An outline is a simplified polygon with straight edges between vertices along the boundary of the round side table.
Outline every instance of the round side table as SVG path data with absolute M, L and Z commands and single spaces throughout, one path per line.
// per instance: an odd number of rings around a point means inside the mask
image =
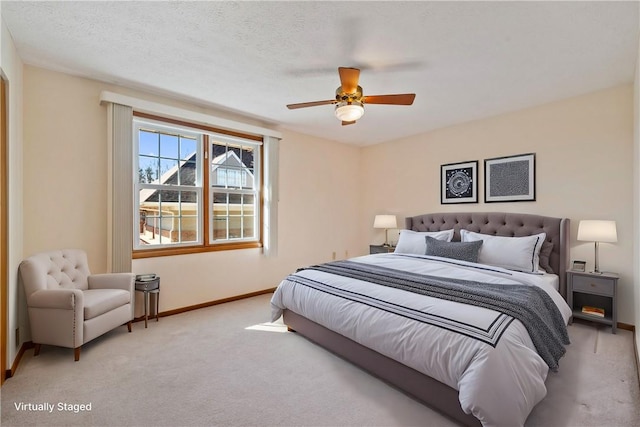
M 156 277 L 151 280 L 135 280 L 135 291 L 143 292 L 144 296 L 144 308 L 145 328 L 147 328 L 149 298 L 149 294 L 155 294 L 155 313 L 156 321 L 159 321 L 159 304 L 160 282 L 160 277 Z

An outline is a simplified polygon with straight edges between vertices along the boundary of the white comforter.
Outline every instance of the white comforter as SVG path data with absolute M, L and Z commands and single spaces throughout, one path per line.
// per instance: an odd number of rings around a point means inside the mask
M 492 310 L 439 299 L 313 270 L 302 270 L 296 274 L 304 284 L 284 280 L 277 288 L 271 302 L 273 320 L 279 319 L 285 307 L 325 327 L 438 380 L 459 391 L 459 398 L 462 409 L 478 418 L 486 426 L 522 426 L 533 408 L 546 394 L 545 381 L 549 368 L 538 354 L 523 324 L 519 321 Z M 499 268 L 435 257 L 421 256 L 400 256 L 393 254 L 378 254 L 354 258 L 350 260 L 436 276 L 458 278 L 499 284 L 522 284 L 541 287 L 550 295 L 558 307 L 566 323 L 572 311 L 551 284 L 548 276 L 520 273 Z

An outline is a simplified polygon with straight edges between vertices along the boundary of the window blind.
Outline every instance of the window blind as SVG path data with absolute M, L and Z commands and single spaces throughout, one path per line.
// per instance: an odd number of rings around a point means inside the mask
M 109 174 L 109 208 L 110 215 L 108 232 L 110 247 L 108 251 L 109 258 L 108 263 L 111 272 L 131 272 L 132 267 L 133 225 L 133 175 L 132 171 L 133 157 L 132 143 L 133 129 L 133 111 L 131 107 L 112 103 L 108 105 L 109 111 L 109 157 L 110 161 Z

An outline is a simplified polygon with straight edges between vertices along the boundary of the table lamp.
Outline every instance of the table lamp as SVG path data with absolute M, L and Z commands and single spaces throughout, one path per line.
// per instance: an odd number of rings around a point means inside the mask
M 595 250 L 595 260 L 593 273 L 598 274 L 603 274 L 599 269 L 598 254 L 599 242 L 608 242 L 610 243 L 617 242 L 617 234 L 615 221 L 603 220 L 581 220 L 579 223 L 577 240 L 582 241 L 591 241 L 595 242 L 594 246 Z
M 374 221 L 374 228 L 379 229 L 385 229 L 385 242 L 384 246 L 389 246 L 388 241 L 388 229 L 398 228 L 397 227 L 396 215 L 376 215 Z

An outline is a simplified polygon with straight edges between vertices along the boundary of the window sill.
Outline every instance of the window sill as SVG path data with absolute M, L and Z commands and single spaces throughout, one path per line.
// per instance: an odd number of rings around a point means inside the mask
M 260 248 L 262 247 L 262 243 L 258 242 L 239 242 L 235 243 L 229 243 L 205 246 L 180 247 L 170 248 L 144 249 L 134 250 L 132 253 L 132 259 L 137 259 L 157 257 L 168 256 L 182 255 L 198 253 L 222 251 L 230 250 Z

